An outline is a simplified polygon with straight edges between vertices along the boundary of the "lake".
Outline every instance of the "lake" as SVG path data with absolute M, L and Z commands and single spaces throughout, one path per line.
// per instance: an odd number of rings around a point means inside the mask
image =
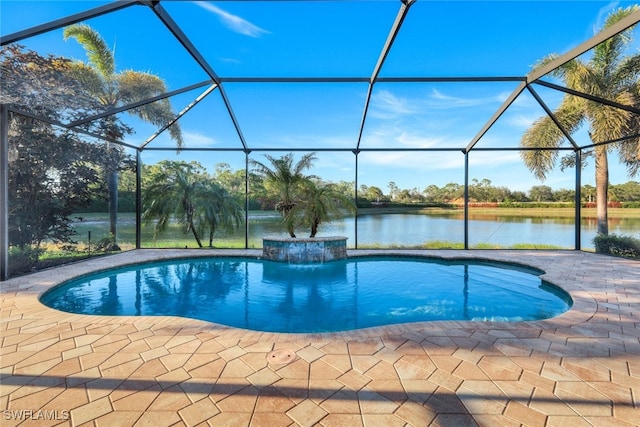
M 464 222 L 462 213 L 440 214 L 370 214 L 359 216 L 357 222 L 357 247 L 418 246 L 434 241 L 441 242 L 464 243 Z M 575 244 L 575 227 L 573 218 L 561 217 L 545 217 L 503 216 L 469 213 L 469 247 L 481 245 L 507 247 L 512 247 L 519 244 L 549 246 L 573 249 Z M 319 235 L 347 235 L 349 247 L 354 247 L 355 235 L 354 218 L 346 218 L 327 224 L 321 224 Z M 640 218 L 609 218 L 610 233 L 640 236 Z M 279 219 L 276 215 L 274 221 L 258 220 L 250 220 L 250 235 L 260 235 L 282 233 L 279 227 Z M 595 218 L 583 218 L 581 226 L 582 249 L 593 249 L 592 239 L 596 236 L 597 223 Z M 298 236 L 306 236 L 306 233 L 298 232 Z
M 440 242 L 431 247 L 446 247 L 450 243 L 462 245 L 464 241 L 464 227 L 463 214 L 459 211 L 445 214 L 393 213 L 360 215 L 357 220 L 357 248 L 379 248 L 401 246 L 414 247 L 423 245 L 428 242 Z M 469 247 L 496 247 L 507 248 L 521 245 L 546 247 L 550 246 L 569 249 L 574 249 L 574 219 L 570 217 L 554 217 L 489 215 L 471 211 L 469 217 Z M 252 211 L 249 216 L 249 247 L 261 247 L 261 237 L 266 236 L 284 235 L 279 215 L 275 212 Z M 107 233 L 107 214 L 90 214 L 75 224 L 80 240 L 86 240 L 87 232 L 91 230 L 94 242 Z M 143 247 L 176 247 L 175 239 L 180 239 L 191 247 L 196 247 L 191 235 L 183 235 L 176 229 L 153 241 L 152 228 L 147 226 L 142 229 Z M 351 217 L 320 225 L 319 236 L 339 235 L 348 237 L 348 247 L 354 247 L 356 240 L 355 218 Z M 640 217 L 609 218 L 610 233 L 640 237 Z M 119 216 L 119 241 L 135 243 L 135 218 L 133 214 L 126 213 Z M 231 235 L 217 234 L 213 246 L 222 247 L 244 247 L 244 227 Z M 596 234 L 596 218 L 582 218 L 581 227 L 582 249 L 593 249 L 592 239 Z M 300 229 L 296 231 L 299 237 L 308 237 L 308 230 Z

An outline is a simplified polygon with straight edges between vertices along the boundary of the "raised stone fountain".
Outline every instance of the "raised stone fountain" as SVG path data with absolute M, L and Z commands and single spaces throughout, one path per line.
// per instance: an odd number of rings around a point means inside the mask
M 321 263 L 336 260 L 345 259 L 347 254 L 346 249 L 346 243 L 347 237 L 335 236 L 329 237 L 301 238 L 275 237 L 263 238 L 263 258 L 269 260 L 292 263 Z

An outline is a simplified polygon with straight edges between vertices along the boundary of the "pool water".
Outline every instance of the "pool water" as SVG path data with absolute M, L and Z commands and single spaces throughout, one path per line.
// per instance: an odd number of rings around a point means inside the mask
M 293 333 L 334 332 L 384 325 L 433 320 L 518 321 L 551 318 L 568 310 L 572 303 L 569 295 L 557 287 L 541 280 L 538 271 L 513 266 L 476 261 L 446 261 L 424 258 L 374 256 L 312 265 L 294 265 L 252 258 L 202 258 L 180 259 L 117 268 L 80 277 L 57 286 L 43 295 L 40 300 L 49 307 L 68 312 L 96 315 L 152 316 L 157 315 L 182 316 L 250 330 Z

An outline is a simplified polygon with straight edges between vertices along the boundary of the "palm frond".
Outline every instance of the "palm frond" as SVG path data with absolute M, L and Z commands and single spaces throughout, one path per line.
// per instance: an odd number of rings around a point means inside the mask
M 92 96 L 99 99 L 105 95 L 104 81 L 102 77 L 99 73 L 96 68 L 92 67 L 81 61 L 75 61 L 69 64 L 69 75 L 78 82 L 79 82 L 81 87 L 85 90 Z
M 612 75 L 612 79 L 617 82 L 622 86 L 629 87 L 630 90 L 633 90 L 638 93 L 634 88 L 636 88 L 639 81 L 640 73 L 640 53 L 625 57 L 621 60 L 619 65 Z
M 607 70 L 607 74 L 614 71 L 626 46 L 631 42 L 633 27 L 623 31 L 599 44 L 594 49 L 594 53 L 592 61 L 599 69 Z M 609 14 L 602 29 L 608 28 L 638 10 L 638 5 L 633 5 L 626 8 L 619 8 Z
M 132 103 L 166 93 L 167 89 L 164 81 L 159 77 L 149 73 L 130 70 L 126 70 L 116 75 L 119 90 L 118 93 L 121 103 Z M 162 99 L 131 110 L 130 113 L 136 115 L 146 122 L 159 126 L 164 126 L 175 118 L 175 114 L 168 99 Z M 178 147 L 182 147 L 184 143 L 180 126 L 176 121 L 169 129 L 170 134 L 172 138 L 176 143 Z
M 545 180 L 547 175 L 555 166 L 558 158 L 558 151 L 555 149 L 560 147 L 566 139 L 565 135 L 549 116 L 545 116 L 535 121 L 533 125 L 523 134 L 520 145 L 520 147 L 528 149 L 521 151 L 521 157 L 527 166 L 539 180 Z M 566 97 L 556 112 L 554 112 L 554 116 L 568 134 L 572 133 L 580 126 L 584 119 L 584 116 L 580 107 L 582 101 L 575 97 Z M 537 148 L 541 150 L 530 150 Z
M 98 69 L 103 78 L 107 79 L 115 73 L 115 59 L 112 51 L 110 50 L 100 34 L 88 25 L 84 24 L 75 24 L 65 28 L 63 32 L 64 41 L 74 37 L 84 48 L 90 63 Z
M 616 144 L 618 152 L 619 159 L 622 164 L 624 164 L 627 169 L 627 173 L 630 178 L 637 176 L 640 172 L 640 138 L 636 138 L 631 140 L 627 140 Z

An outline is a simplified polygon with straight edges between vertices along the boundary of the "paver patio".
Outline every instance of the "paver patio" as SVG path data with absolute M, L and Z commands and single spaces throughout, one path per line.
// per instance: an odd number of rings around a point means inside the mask
M 575 301 L 571 310 L 558 317 L 542 321 L 510 323 L 488 322 L 426 322 L 328 334 L 283 334 L 254 332 L 174 317 L 119 317 L 74 315 L 47 308 L 38 302 L 38 295 L 63 280 L 93 270 L 126 263 L 181 256 L 217 255 L 259 255 L 259 251 L 222 251 L 138 250 L 30 274 L 2 283 L 0 328 L 1 346 L 0 358 L 2 426 L 62 425 L 81 426 L 385 426 L 631 426 L 640 424 L 640 262 L 575 251 L 392 251 L 443 257 L 476 257 L 529 264 L 545 271 L 544 279 L 567 290 Z M 350 251 L 353 256 L 367 251 Z

